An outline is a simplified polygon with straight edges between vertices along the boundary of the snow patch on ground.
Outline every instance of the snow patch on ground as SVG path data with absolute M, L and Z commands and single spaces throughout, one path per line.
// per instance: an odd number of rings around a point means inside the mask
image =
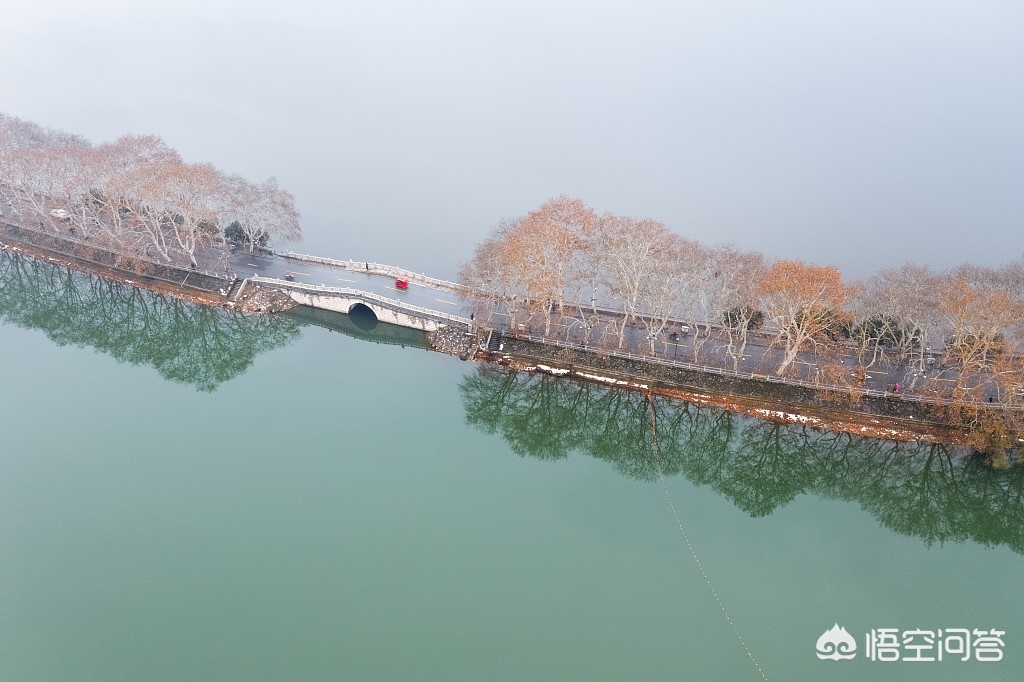
M 770 410 L 761 408 L 753 410 L 754 414 L 762 416 L 769 419 L 780 419 L 792 423 L 798 423 L 816 425 L 822 423 L 822 419 L 775 410 Z
M 568 369 L 559 368 L 555 368 L 541 364 L 537 364 L 534 369 L 556 376 L 563 376 L 568 374 L 572 371 Z
M 750 411 L 752 415 L 770 420 L 809 425 L 815 427 L 828 428 L 828 421 L 821 418 L 781 411 L 761 408 Z M 860 426 L 858 431 L 877 438 L 896 437 L 906 440 L 907 433 L 899 429 L 875 427 Z M 875 424 L 880 423 L 876 420 L 871 421 Z
M 624 380 L 620 380 L 610 377 L 587 373 L 579 372 L 577 376 L 611 385 L 626 386 L 630 386 L 642 389 L 648 389 L 648 385 L 628 381 Z
M 586 372 L 574 372 L 570 369 L 553 367 L 543 364 L 523 366 L 523 371 L 530 372 L 543 372 L 555 376 L 564 376 L 572 374 L 577 377 L 594 381 L 613 386 L 624 386 L 636 389 L 648 390 L 650 385 Z

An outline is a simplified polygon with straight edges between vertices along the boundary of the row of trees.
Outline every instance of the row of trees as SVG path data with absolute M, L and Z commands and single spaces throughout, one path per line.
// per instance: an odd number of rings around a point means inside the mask
M 866 368 L 882 360 L 912 361 L 924 369 L 932 353 L 944 350 L 943 361 L 956 370 L 951 393 L 975 390 L 980 384 L 997 380 L 1000 395 L 1013 400 L 1024 383 L 1021 358 L 1024 311 L 1024 261 L 1018 260 L 997 269 L 965 265 L 943 272 L 912 264 L 882 271 L 863 282 L 847 282 L 837 269 L 791 260 L 776 260 L 731 246 L 712 246 L 679 236 L 658 221 L 599 214 L 579 200 L 562 196 L 549 201 L 525 216 L 501 222 L 478 247 L 459 275 L 483 321 L 495 311 L 508 309 L 516 322 L 538 325 L 535 331 L 550 335 L 560 315 L 564 326 L 578 320 L 580 329 L 590 329 L 614 312 L 611 343 L 622 349 L 629 326 L 644 328 L 652 345 L 677 320 L 699 329 L 691 345 L 695 361 L 700 359 L 709 338 L 723 339 L 727 355 L 736 367 L 746 348 L 749 334 L 760 327 L 783 352 L 774 372 L 784 376 L 806 351 L 854 353 Z
M 225 230 L 250 247 L 270 241 L 293 241 L 302 238 L 294 197 L 271 178 L 261 183 L 252 183 L 239 176 L 225 174 L 209 164 L 187 163 L 158 136 L 126 135 L 111 143 L 95 145 L 79 136 L 60 131 L 47 130 L 34 123 L 0 113 L 0 208 L 7 219 L 28 228 L 48 230 L 88 241 L 93 246 L 169 263 L 184 262 L 197 267 L 197 253 L 203 248 L 225 247 Z

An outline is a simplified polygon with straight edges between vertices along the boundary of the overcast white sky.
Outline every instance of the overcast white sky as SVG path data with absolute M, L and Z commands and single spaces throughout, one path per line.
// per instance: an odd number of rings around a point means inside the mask
M 450 277 L 497 220 L 523 214 L 558 193 L 580 197 L 599 210 L 660 220 L 686 236 L 839 267 L 855 278 L 910 260 L 943 268 L 965 260 L 996 265 L 1024 255 L 1024 2 L 717 0 L 713 2 L 358 2 L 179 0 L 160 7 L 124 0 L 6 2 L 0 36 L 0 111 L 104 142 L 127 132 L 158 134 L 192 161 L 206 161 L 258 181 L 273 174 L 295 194 L 304 217 L 305 249 L 338 258 L 374 259 Z

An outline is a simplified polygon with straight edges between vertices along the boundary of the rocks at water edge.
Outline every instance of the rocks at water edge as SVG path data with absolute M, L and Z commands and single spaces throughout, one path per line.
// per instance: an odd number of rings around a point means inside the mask
M 458 357 L 464 360 L 471 358 L 476 350 L 477 342 L 476 334 L 459 327 L 449 326 L 443 326 L 435 331 L 428 334 L 428 343 L 433 350 Z
M 239 300 L 238 310 L 248 313 L 277 313 L 289 310 L 299 305 L 286 293 L 278 289 L 262 287 L 250 283 Z

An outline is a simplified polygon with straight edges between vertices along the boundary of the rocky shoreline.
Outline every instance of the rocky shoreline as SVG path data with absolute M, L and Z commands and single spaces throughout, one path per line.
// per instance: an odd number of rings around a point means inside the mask
M 478 342 L 476 334 L 457 327 L 444 326 L 428 334 L 428 344 L 432 350 L 457 357 L 464 361 L 474 357 Z
M 287 311 L 299 306 L 289 295 L 280 290 L 256 285 L 249 283 L 238 297 L 234 308 L 241 312 L 252 314 L 273 314 Z

